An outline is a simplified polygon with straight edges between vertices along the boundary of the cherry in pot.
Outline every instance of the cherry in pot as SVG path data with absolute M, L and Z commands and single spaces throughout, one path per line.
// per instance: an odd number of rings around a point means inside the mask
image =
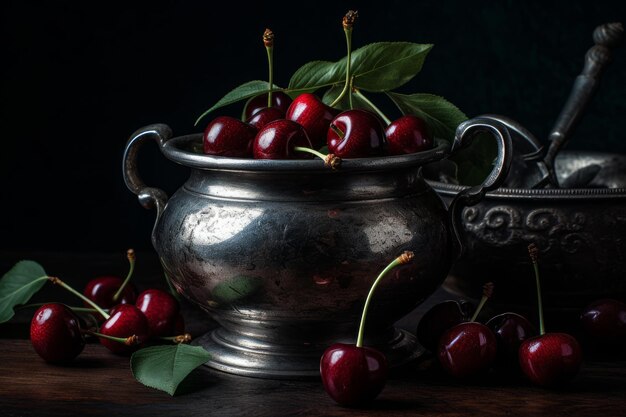
M 60 363 L 70 361 L 80 354 L 84 348 L 85 342 L 79 323 L 79 319 L 73 311 L 65 305 L 57 303 L 50 303 L 42 306 L 36 311 L 32 319 L 30 329 L 30 339 L 33 347 L 37 354 L 46 361 L 52 363 Z
M 268 95 L 265 93 L 250 99 L 246 104 L 244 111 L 244 119 L 249 120 L 260 111 L 268 108 Z M 292 102 L 291 98 L 286 94 L 280 91 L 274 91 L 272 94 L 272 103 L 271 107 L 281 111 L 283 115 L 284 115 Z
M 318 149 L 326 144 L 327 132 L 331 122 L 337 114 L 336 110 L 328 106 L 313 94 L 309 93 L 305 93 L 298 96 L 290 105 L 286 113 L 286 118 L 296 122 L 302 126 L 306 132 L 311 142 L 311 148 Z
M 284 119 L 273 121 L 266 125 L 259 131 L 254 140 L 253 147 L 254 158 L 259 159 L 291 159 L 308 158 L 309 154 L 296 152 L 293 148 L 300 147 L 304 147 L 311 148 L 311 143 L 303 127 L 293 121 Z
M 203 139 L 203 149 L 205 154 L 232 157 L 250 157 L 252 154 L 252 142 L 257 132 L 255 127 L 234 118 L 226 116 L 220 116 L 209 123 L 204 132 Z
M 260 110 L 254 114 L 251 118 L 247 120 L 247 123 L 253 126 L 258 129 L 262 128 L 269 123 L 273 121 L 285 118 L 285 112 L 277 108 L 273 107 L 269 107 Z
M 382 124 L 376 115 L 368 111 L 357 109 L 343 112 L 333 119 L 327 132 L 327 143 L 329 151 L 340 158 L 360 158 L 378 156 L 383 155 L 385 150 L 385 138 Z
M 433 140 L 424 121 L 416 116 L 412 115 L 405 115 L 394 121 L 385 129 L 385 134 L 387 141 L 387 153 L 390 155 L 399 155 L 419 152 L 433 147 Z

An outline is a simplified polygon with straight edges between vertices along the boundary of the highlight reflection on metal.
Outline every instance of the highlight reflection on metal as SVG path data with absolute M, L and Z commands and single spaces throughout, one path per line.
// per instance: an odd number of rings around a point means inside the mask
M 385 351 L 392 364 L 401 364 L 420 354 L 412 335 L 394 328 L 393 323 L 413 309 L 438 287 L 447 274 L 456 252 L 449 226 L 451 222 L 441 200 L 421 176 L 420 168 L 423 164 L 443 158 L 450 152 L 447 143 L 440 141 L 434 149 L 417 154 L 392 157 L 345 160 L 340 170 L 330 170 L 317 160 L 258 160 L 213 157 L 189 151 L 201 138 L 201 134 L 172 138 L 168 126 L 152 125 L 138 131 L 129 140 L 124 157 L 124 179 L 129 189 L 138 196 L 142 206 L 158 208 L 152 236 L 153 244 L 176 288 L 186 297 L 208 312 L 222 327 L 198 340 L 213 354 L 208 366 L 241 375 L 288 378 L 319 375 L 319 356 L 333 342 L 354 342 L 364 301 L 370 286 L 379 271 L 405 249 L 416 253 L 413 263 L 397 268 L 377 289 L 369 314 L 366 342 Z M 162 190 L 146 186 L 138 176 L 136 166 L 137 150 L 148 141 L 156 141 L 166 158 L 191 168 L 190 178 L 169 200 Z M 508 168 L 510 139 L 505 128 L 496 122 L 475 119 L 461 125 L 452 148 L 466 147 L 477 133 L 487 131 L 497 139 L 500 153 L 494 172 L 481 187 L 476 187 L 461 194 L 456 205 L 459 210 L 478 201 L 485 192 L 498 186 Z

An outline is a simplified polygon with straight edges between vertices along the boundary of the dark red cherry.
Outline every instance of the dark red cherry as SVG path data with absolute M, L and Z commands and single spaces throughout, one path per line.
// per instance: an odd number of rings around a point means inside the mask
M 254 140 L 253 149 L 254 158 L 259 159 L 301 159 L 311 157 L 308 153 L 294 151 L 295 146 L 311 148 L 311 143 L 303 127 L 293 121 L 284 119 L 273 121 L 266 125 L 259 131 Z
M 145 316 L 135 305 L 129 304 L 123 304 L 114 307 L 111 311 L 111 316 L 102 325 L 99 333 L 109 336 L 121 338 L 127 338 L 135 335 L 138 339 L 138 344 L 129 345 L 100 337 L 100 343 L 114 353 L 120 354 L 129 353 L 137 349 L 141 343 L 143 343 L 149 338 L 149 330 L 148 321 Z
M 483 324 L 475 322 L 463 322 L 447 330 L 440 339 L 437 354 L 439 361 L 446 372 L 453 376 L 460 378 L 467 377 L 481 373 L 489 369 L 495 360 L 497 351 L 497 343 L 496 338 L 492 331 Z
M 327 132 L 327 143 L 329 151 L 340 158 L 362 158 L 383 155 L 385 148 L 385 139 L 383 131 L 383 127 L 378 117 L 369 111 L 358 109 L 343 112 L 333 119 Z
M 580 369 L 582 358 L 582 351 L 579 344 L 575 338 L 568 334 L 562 333 L 547 333 L 525 340 L 521 345 L 519 351 L 519 358 L 520 368 L 530 381 L 538 385 L 547 386 L 559 385 L 574 378 Z
M 433 147 L 433 140 L 424 121 L 413 115 L 405 115 L 394 121 L 385 129 L 385 134 L 387 141 L 387 153 L 390 155 L 398 155 L 419 152 Z
M 247 120 L 247 123 L 253 126 L 258 129 L 262 128 L 269 123 L 273 121 L 285 118 L 285 112 L 275 107 L 271 107 L 262 109 L 255 113 L 251 118 Z
M 330 123 L 337 114 L 337 110 L 330 107 L 325 104 L 316 96 L 310 93 L 305 93 L 298 96 L 290 105 L 286 113 L 286 118 L 296 122 L 302 126 L 306 132 L 314 149 L 318 149 L 326 144 L 327 133 Z
M 249 100 L 246 104 L 244 111 L 244 119 L 248 120 L 259 111 L 268 107 L 267 93 L 265 93 Z M 292 102 L 291 98 L 285 93 L 279 91 L 277 92 L 272 92 L 272 103 L 271 107 L 281 110 L 284 115 Z
M 203 149 L 205 154 L 232 157 L 250 157 L 252 154 L 252 142 L 257 132 L 256 128 L 235 118 L 224 116 L 220 116 L 210 122 L 204 132 L 203 139 Z
M 518 354 L 521 343 L 528 338 L 536 336 L 537 332 L 534 326 L 524 317 L 518 314 L 511 312 L 508 312 L 495 316 L 486 323 L 486 326 L 490 328 L 496 337 L 498 348 L 497 361 L 500 365 L 518 367 L 519 361 Z
M 620 301 L 612 299 L 602 299 L 593 302 L 586 307 L 581 314 L 580 319 L 586 340 L 592 345 L 601 349 L 618 350 L 626 347 L 626 304 Z
M 136 297 L 136 291 L 134 286 L 130 283 L 125 287 L 117 301 L 113 301 L 113 297 L 124 281 L 121 278 L 113 276 L 104 276 L 90 280 L 84 290 L 83 294 L 101 308 L 108 309 L 118 304 L 134 304 Z M 85 303 L 86 308 L 91 306 Z
M 178 302 L 170 293 L 157 289 L 150 289 L 141 293 L 137 298 L 136 305 L 143 313 L 147 319 L 151 337 L 172 336 L 174 333 L 175 326 L 179 315 L 180 307 Z
M 73 311 L 64 305 L 56 303 L 42 305 L 35 313 L 32 319 L 30 329 L 30 339 L 33 347 L 37 354 L 46 361 L 52 363 L 60 363 L 69 361 L 73 359 L 81 353 L 84 347 L 85 343 L 79 324 L 79 319 Z
M 387 360 L 381 352 L 372 348 L 339 343 L 329 347 L 322 356 L 320 364 L 320 371 L 323 384 L 326 391 L 338 404 L 346 406 L 355 406 L 369 402 L 376 398 L 385 386 L 388 370 Z
M 448 300 L 437 304 L 430 309 L 423 315 L 418 324 L 416 334 L 418 342 L 425 348 L 432 352 L 436 352 L 441 335 L 450 328 L 462 322 L 469 320 L 473 308 L 472 304 L 464 300 L 458 301 Z

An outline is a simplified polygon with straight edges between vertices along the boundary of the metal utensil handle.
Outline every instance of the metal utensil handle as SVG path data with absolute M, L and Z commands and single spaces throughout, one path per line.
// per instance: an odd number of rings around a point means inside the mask
M 451 150 L 451 154 L 462 148 L 468 147 L 479 133 L 487 133 L 493 136 L 497 141 L 498 153 L 492 170 L 485 180 L 479 185 L 467 188 L 455 196 L 449 207 L 450 223 L 458 245 L 458 257 L 462 256 L 464 249 L 462 234 L 463 223 L 461 216 L 463 208 L 477 204 L 483 199 L 486 193 L 499 187 L 507 176 L 512 160 L 512 142 L 508 128 L 502 123 L 491 118 L 476 117 L 460 124 L 457 128 Z
M 585 62 L 582 72 L 576 79 L 569 96 L 549 136 L 550 145 L 544 158 L 545 163 L 555 184 L 554 163 L 557 154 L 569 139 L 573 131 L 598 87 L 600 75 L 613 58 L 613 49 L 622 42 L 624 29 L 622 23 L 609 23 L 597 27 L 594 31 L 593 38 L 595 45 L 588 50 L 585 56 Z
M 168 139 L 172 138 L 172 131 L 167 125 L 161 124 L 153 124 L 140 129 L 133 133 L 127 143 L 123 157 L 123 175 L 124 181 L 128 189 L 133 193 L 138 196 L 139 203 L 146 209 L 157 208 L 157 213 L 155 225 L 163 210 L 168 199 L 167 194 L 161 189 L 147 186 L 139 176 L 137 166 L 137 157 L 139 149 L 148 141 L 156 141 L 161 148 Z

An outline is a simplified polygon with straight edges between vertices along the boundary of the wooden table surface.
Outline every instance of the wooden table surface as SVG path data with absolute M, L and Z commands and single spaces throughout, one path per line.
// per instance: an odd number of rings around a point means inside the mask
M 297 381 L 267 380 L 234 376 L 202 367 L 195 370 L 179 389 L 179 395 L 172 397 L 165 393 L 143 386 L 134 379 L 130 371 L 128 357 L 114 356 L 98 344 L 90 343 L 79 357 L 69 366 L 46 365 L 34 352 L 28 340 L 28 322 L 33 311 L 20 311 L 11 322 L 0 325 L 0 416 L 112 416 L 116 415 L 151 416 L 392 416 L 532 416 L 539 415 L 562 416 L 626 416 L 626 360 L 585 361 L 578 377 L 570 384 L 558 390 L 534 387 L 520 377 L 494 371 L 477 380 L 462 382 L 446 376 L 433 359 L 426 356 L 393 374 L 379 398 L 365 409 L 340 408 L 326 395 L 319 380 Z M 29 257 L 41 262 L 49 274 L 65 276 L 68 281 L 85 282 L 92 277 L 108 273 L 121 275 L 125 273 L 124 257 L 118 262 L 116 256 L 87 254 L 77 255 L 39 253 Z M 199 334 L 214 325 L 188 306 L 184 311 L 192 332 Z M 160 272 L 153 256 L 145 255 L 153 265 L 141 268 L 142 262 L 138 260 L 137 272 L 143 283 L 158 279 Z M 0 253 L 0 273 L 4 273 L 17 260 L 23 258 L 17 253 Z M 35 297 L 42 301 L 65 300 L 66 295 L 51 287 Z M 399 325 L 411 327 L 415 313 Z

